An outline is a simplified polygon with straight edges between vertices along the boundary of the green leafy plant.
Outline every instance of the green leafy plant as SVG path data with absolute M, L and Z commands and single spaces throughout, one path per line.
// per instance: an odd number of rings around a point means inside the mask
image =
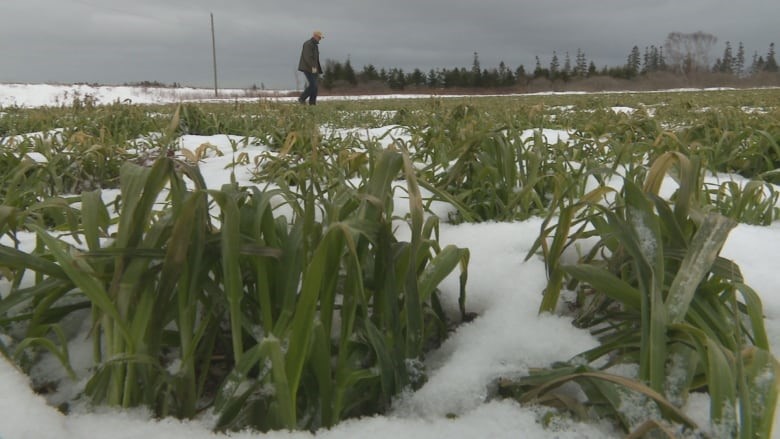
M 26 321 L 27 329 L 18 340 L 13 356 L 19 361 L 40 345 L 56 355 L 69 370 L 67 343 L 58 324 L 65 315 L 89 309 L 93 325 L 95 367 L 84 393 L 94 403 L 129 407 L 145 405 L 161 416 L 191 417 L 211 404 L 219 417 L 216 428 L 315 428 L 332 425 L 346 417 L 380 412 L 389 407 L 390 398 L 403 388 L 422 384 L 421 361 L 426 351 L 446 337 L 449 319 L 438 304 L 436 285 L 454 269 L 462 269 L 461 303 L 464 307 L 467 251 L 450 246 L 440 249 L 432 235 L 436 228 L 435 218 L 424 222 L 422 203 L 408 156 L 389 150 L 377 155 L 371 179 L 357 191 L 346 189 L 329 208 L 334 213 L 333 222 L 321 225 L 304 209 L 291 220 L 272 215 L 273 192 L 249 191 L 228 184 L 220 190 L 208 190 L 196 169 L 162 156 L 150 169 L 128 163 L 122 169 L 119 219 L 108 245 L 102 244 L 112 226 L 99 191 L 83 193 L 78 231 L 87 248 L 74 247 L 33 222 L 15 225 L 35 231 L 42 244 L 31 254 L 3 246 L 0 261 L 14 281 L 11 293 L 0 302 L 0 325 Z M 409 184 L 412 242 L 398 242 L 393 236 L 393 184 L 402 168 Z M 33 271 L 38 279 L 33 286 L 23 286 L 24 272 Z M 209 212 L 209 198 L 218 208 L 218 229 Z M 13 312 L 20 308 L 37 310 L 27 314 Z M 196 185 L 189 190 L 185 177 Z
M 540 311 L 554 312 L 564 285 L 577 291 L 579 314 L 574 322 L 598 335 L 601 346 L 582 353 L 570 363 L 533 373 L 529 377 L 503 383 L 508 393 L 522 401 L 538 401 L 541 396 L 560 402 L 548 392 L 569 379 L 580 383 L 589 399 L 586 406 L 597 406 L 603 415 L 614 419 L 627 433 L 639 428 L 647 420 L 674 422 L 687 429 L 698 427 L 678 412 L 691 392 L 707 391 L 711 396 L 710 413 L 716 436 L 746 437 L 768 437 L 773 424 L 763 419 L 772 418 L 777 400 L 778 363 L 769 352 L 759 295 L 744 283 L 738 267 L 718 254 L 735 222 L 717 213 L 701 210 L 697 202 L 700 171 L 695 162 L 680 154 L 669 153 L 658 158 L 649 171 L 642 188 L 628 178 L 613 204 L 602 204 L 605 191 L 601 190 L 573 205 L 562 205 L 558 225 L 544 229 L 536 247 L 543 249 L 551 278 Z M 648 419 L 628 419 L 621 408 L 620 390 L 613 385 L 641 393 L 655 402 L 657 410 L 649 411 Z M 580 262 L 571 266 L 561 263 L 564 250 L 588 236 L 599 239 L 581 258 Z M 658 196 L 661 181 L 672 170 L 679 184 L 674 205 Z M 638 374 L 629 381 L 608 371 L 619 364 L 638 364 Z M 601 363 L 596 369 L 576 365 Z M 555 236 L 550 247 L 544 243 L 549 235 Z M 585 409 L 577 401 L 575 413 Z

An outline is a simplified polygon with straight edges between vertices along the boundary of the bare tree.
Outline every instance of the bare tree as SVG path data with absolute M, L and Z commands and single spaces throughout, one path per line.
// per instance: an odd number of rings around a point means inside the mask
M 704 71 L 709 70 L 709 65 L 708 56 L 717 39 L 714 35 L 700 31 L 692 33 L 687 33 L 673 32 L 668 35 L 665 44 L 666 54 L 668 61 L 668 66 L 674 71 L 688 75 L 695 72 Z

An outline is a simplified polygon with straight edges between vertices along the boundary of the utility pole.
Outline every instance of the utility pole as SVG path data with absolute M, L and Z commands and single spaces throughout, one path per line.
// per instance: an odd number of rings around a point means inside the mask
M 214 28 L 214 22 L 213 13 L 211 13 L 211 23 L 212 45 L 213 62 L 214 82 L 214 87 L 215 97 L 218 97 L 217 68 L 216 57 L 215 35 Z

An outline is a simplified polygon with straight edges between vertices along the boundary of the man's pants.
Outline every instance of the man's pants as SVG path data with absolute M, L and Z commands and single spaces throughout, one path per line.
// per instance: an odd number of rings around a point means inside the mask
M 299 99 L 300 102 L 303 103 L 308 99 L 310 105 L 315 105 L 317 97 L 318 92 L 317 79 L 317 75 L 313 73 L 309 72 L 303 72 L 305 76 L 307 81 L 307 85 Z

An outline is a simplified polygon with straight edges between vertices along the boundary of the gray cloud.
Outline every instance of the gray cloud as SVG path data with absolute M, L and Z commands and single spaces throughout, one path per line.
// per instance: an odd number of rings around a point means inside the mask
M 775 19 L 780 11 L 778 0 L 688 0 L 684 2 L 667 0 L 553 0 L 543 1 L 495 0 L 468 1 L 464 0 L 333 0 L 328 2 L 307 0 L 134 0 L 5 0 L 0 8 L 0 82 L 96 82 L 110 84 L 148 80 L 208 87 L 213 83 L 209 13 L 214 13 L 220 87 L 243 87 L 263 84 L 270 88 L 293 88 L 299 79 L 295 71 L 301 43 L 317 28 L 327 35 L 321 46 L 321 58 L 343 61 L 349 56 L 355 69 L 364 66 L 434 69 L 470 66 L 474 52 L 478 52 L 483 67 L 492 67 L 503 61 L 512 68 L 522 65 L 532 71 L 536 55 L 547 66 L 554 50 L 561 58 L 568 52 L 573 59 L 579 48 L 598 66 L 623 64 L 632 47 L 662 46 L 668 32 L 709 32 L 719 39 L 711 57 L 719 57 L 727 40 L 734 46 L 743 41 L 749 59 L 756 52 L 763 56 L 779 35 Z

